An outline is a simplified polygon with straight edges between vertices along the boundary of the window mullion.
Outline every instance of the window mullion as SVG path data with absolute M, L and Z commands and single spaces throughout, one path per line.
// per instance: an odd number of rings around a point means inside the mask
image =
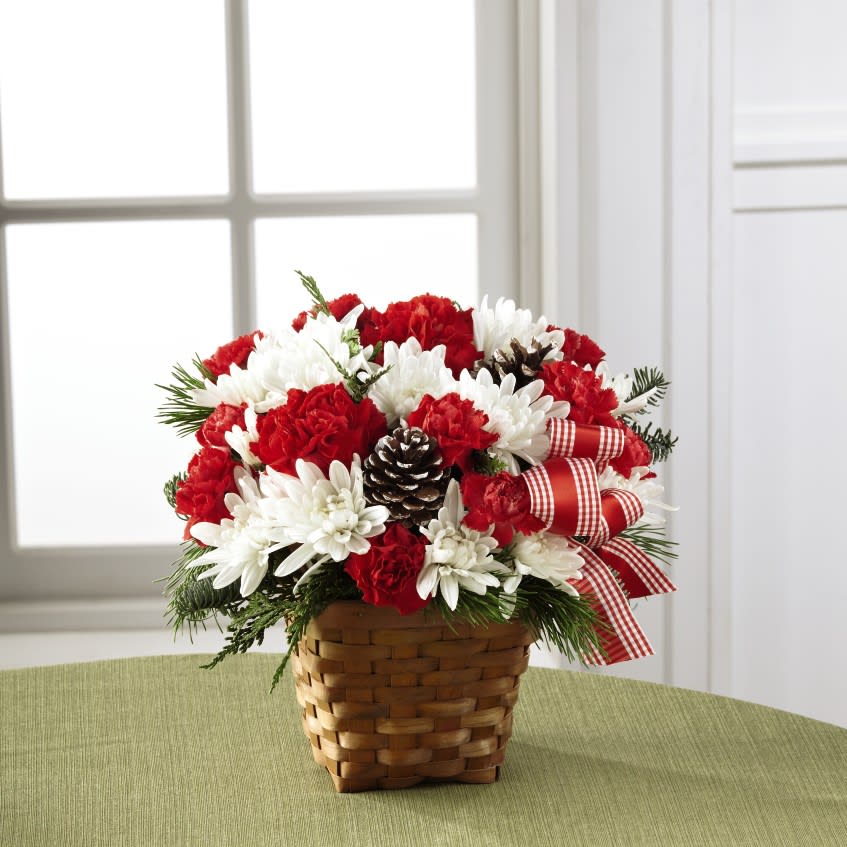
M 256 327 L 255 260 L 253 240 L 254 215 L 251 186 L 251 142 L 248 25 L 247 0 L 227 0 L 226 9 L 229 146 L 232 277 L 232 299 L 234 334 L 239 335 L 253 331 Z
M 476 0 L 476 56 L 478 231 L 478 267 L 479 289 L 493 299 L 499 296 L 517 297 L 520 274 L 518 233 L 518 197 L 517 163 L 518 159 L 517 116 L 517 47 L 515 35 L 518 15 L 522 12 L 507 0 Z M 523 302 L 524 306 L 533 307 L 533 302 Z

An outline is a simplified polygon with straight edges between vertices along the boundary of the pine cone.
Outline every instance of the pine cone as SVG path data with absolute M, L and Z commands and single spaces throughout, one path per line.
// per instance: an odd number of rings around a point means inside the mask
M 435 517 L 442 504 L 450 478 L 449 469 L 443 465 L 441 452 L 435 439 L 415 427 L 405 429 L 399 426 L 391 433 L 382 437 L 364 463 L 363 470 L 364 493 L 369 502 L 387 507 L 392 519 L 400 522 L 408 528 L 426 523 Z
M 475 370 L 475 374 L 484 369 L 491 373 L 495 383 L 500 384 L 509 373 L 514 374 L 516 380 L 515 391 L 531 383 L 537 378 L 545 357 L 553 348 L 552 344 L 541 345 L 537 339 L 533 338 L 528 348 L 523 346 L 516 338 L 512 338 L 510 345 L 512 352 L 511 356 L 502 350 L 497 350 L 489 359 L 479 363 Z

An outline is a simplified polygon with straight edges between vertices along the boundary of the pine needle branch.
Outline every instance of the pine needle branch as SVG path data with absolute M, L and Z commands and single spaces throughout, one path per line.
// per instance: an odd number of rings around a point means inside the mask
M 671 454 L 678 441 L 678 437 L 674 436 L 670 430 L 665 431 L 660 428 L 652 429 L 653 423 L 649 422 L 646 426 L 642 426 L 636 422 L 632 422 L 629 427 L 643 440 L 650 451 L 653 463 L 665 461 Z
M 174 426 L 180 436 L 190 435 L 198 430 L 215 409 L 200 405 L 192 397 L 192 391 L 205 388 L 203 380 L 209 372 L 197 357 L 192 361 L 203 378 L 195 376 L 178 363 L 172 370 L 173 383 L 169 385 L 155 385 L 166 393 L 166 400 L 160 407 L 156 416 L 163 423 Z
M 632 376 L 633 382 L 632 389 L 624 402 L 630 402 L 648 392 L 652 392 L 647 401 L 647 407 L 658 407 L 665 396 L 670 385 L 661 370 L 655 367 L 651 368 L 644 367 L 634 369 Z M 646 408 L 638 414 L 645 412 Z
M 619 537 L 627 540 L 636 545 L 644 554 L 669 566 L 678 556 L 675 550 L 678 544 L 664 537 L 664 528 L 634 525 L 620 532 Z
M 165 583 L 164 595 L 169 599 L 166 614 L 175 637 L 183 628 L 187 628 L 190 639 L 196 631 L 198 623 L 205 627 L 204 621 L 214 617 L 220 612 L 224 612 L 240 598 L 223 590 L 213 589 L 209 580 L 198 580 L 199 566 L 194 566 L 195 562 L 207 549 L 192 541 L 183 543 L 180 557 L 172 566 L 171 575 L 156 581 Z
M 184 473 L 180 472 L 171 477 L 165 484 L 163 490 L 166 500 L 171 509 L 176 509 L 176 491 L 179 485 L 179 483 L 184 481 L 186 477 Z
M 564 591 L 553 589 L 549 582 L 533 577 L 524 577 L 514 595 L 506 595 L 501 591 L 489 589 L 483 596 L 466 591 L 460 591 L 456 610 L 451 610 L 439 593 L 432 603 L 448 625 L 467 623 L 473 626 L 484 625 L 489 622 L 500 623 L 516 618 L 527 626 L 537 639 L 560 651 L 571 661 L 579 661 L 595 650 L 603 654 L 598 631 L 599 623 L 589 597 L 583 596 L 576 597 Z

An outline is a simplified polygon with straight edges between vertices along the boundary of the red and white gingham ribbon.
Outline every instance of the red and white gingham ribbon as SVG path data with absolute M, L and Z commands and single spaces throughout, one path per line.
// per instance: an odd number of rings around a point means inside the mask
M 660 568 L 633 543 L 623 538 L 611 538 L 597 552 L 603 561 L 614 569 L 631 598 L 636 598 L 672 592 L 677 589 Z
M 523 475 L 530 494 L 530 512 L 545 524 L 545 528 L 564 536 L 593 537 L 602 530 L 601 500 L 595 464 L 589 459 L 583 458 L 552 459 L 527 471 Z
M 589 537 L 586 543 L 592 548 L 597 548 L 636 522 L 643 514 L 644 509 L 639 497 L 632 492 L 620 489 L 606 489 L 601 492 L 601 515 L 600 524 L 597 531 Z
M 579 593 L 593 595 L 592 604 L 600 622 L 606 626 L 598 628 L 598 636 L 605 655 L 596 649 L 584 657 L 587 664 L 608 665 L 627 660 L 653 655 L 653 650 L 644 632 L 631 612 L 628 600 L 608 566 L 596 553 L 587 547 L 577 543 L 576 547 L 585 560 L 585 565 L 581 567 L 582 578 L 572 583 Z
M 531 513 L 542 521 L 548 530 L 570 538 L 585 560 L 581 580 L 572 583 L 578 592 L 593 595 L 592 603 L 603 626 L 597 630 L 604 653 L 594 650 L 584 659 L 589 663 L 605 665 L 653 654 L 652 647 L 630 610 L 628 597 L 641 597 L 674 591 L 675 587 L 659 568 L 635 544 L 616 536 L 643 516 L 643 504 L 635 493 L 621 489 L 599 490 L 595 460 L 584 456 L 548 460 L 522 474 L 529 492 Z
M 579 423 L 561 418 L 552 418 L 547 420 L 547 431 L 549 438 L 549 451 L 547 459 L 560 458 L 589 458 L 599 465 L 621 455 L 624 448 L 624 436 L 622 430 L 610 427 Z

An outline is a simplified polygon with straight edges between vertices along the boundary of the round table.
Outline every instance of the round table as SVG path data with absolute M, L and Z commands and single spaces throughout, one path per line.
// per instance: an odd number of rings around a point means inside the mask
M 397 791 L 337 794 L 327 773 L 313 762 L 289 679 L 271 696 L 266 691 L 279 657 L 263 653 L 233 657 L 212 671 L 200 670 L 198 656 L 141 658 L 0 672 L 0 844 L 12 847 L 60 845 L 169 845 L 360 845 L 364 847 L 532 845 L 847 845 L 847 730 L 769 708 L 687 690 L 596 675 L 532 668 L 523 677 L 512 736 L 500 780 L 492 785 L 438 784 Z

